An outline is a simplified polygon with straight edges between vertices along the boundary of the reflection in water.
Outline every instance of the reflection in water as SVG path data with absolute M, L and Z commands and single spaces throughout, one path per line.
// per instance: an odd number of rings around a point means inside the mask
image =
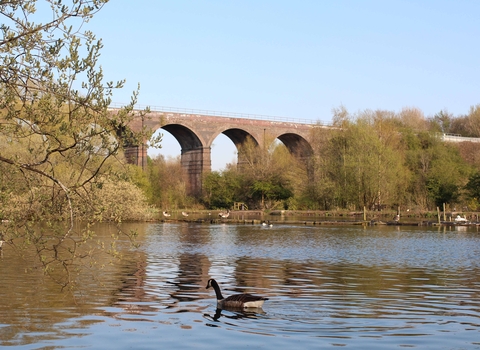
M 179 347 L 194 346 L 199 338 L 222 347 L 229 347 L 231 340 L 250 347 L 256 338 L 245 338 L 269 335 L 269 342 L 261 345 L 269 350 L 288 343 L 303 348 L 326 346 L 348 346 L 371 349 L 373 340 L 378 347 L 420 347 L 427 343 L 433 348 L 457 348 L 480 347 L 480 247 L 480 237 L 475 228 L 460 231 L 431 228 L 381 227 L 314 227 L 277 225 L 267 231 L 259 225 L 207 225 L 182 223 L 135 225 L 139 229 L 141 248 L 133 251 L 127 244 L 121 247 L 124 259 L 114 264 L 104 260 L 105 269 L 96 271 L 96 278 L 92 280 L 90 271 L 81 271 L 82 288 L 73 295 L 61 292 L 57 286 L 6 248 L 0 263 L 0 346 L 33 344 L 37 347 L 104 346 L 107 339 L 113 344 L 134 342 L 136 348 Z M 270 297 L 265 310 L 245 311 L 217 310 L 214 296 L 204 288 L 209 278 L 217 279 L 226 294 L 249 293 Z
M 205 319 L 212 320 L 218 322 L 221 316 L 227 319 L 242 319 L 246 318 L 251 319 L 258 319 L 258 315 L 266 315 L 266 312 L 261 309 L 256 309 L 255 311 L 249 310 L 237 310 L 239 309 L 233 310 L 223 309 L 217 308 L 214 315 L 212 317 L 210 314 L 206 313 L 203 315 Z

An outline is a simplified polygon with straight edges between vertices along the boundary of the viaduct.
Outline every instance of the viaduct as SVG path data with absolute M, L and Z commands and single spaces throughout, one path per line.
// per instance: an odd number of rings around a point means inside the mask
M 313 154 L 311 145 L 312 129 L 318 127 L 327 127 L 304 120 L 297 120 L 285 118 L 238 114 L 233 114 L 176 109 L 172 111 L 152 111 L 143 117 L 137 117 L 128 125 L 134 132 L 147 128 L 154 132 L 159 129 L 163 129 L 173 135 L 181 147 L 181 164 L 188 175 L 188 193 L 193 196 L 200 195 L 202 188 L 202 175 L 211 171 L 211 148 L 214 141 L 219 134 L 224 134 L 233 142 L 237 149 L 249 138 L 261 149 L 268 147 L 273 140 L 280 139 L 289 151 L 297 157 L 306 160 Z M 139 166 L 146 164 L 147 152 L 147 144 L 131 146 L 124 149 L 128 161 Z
M 268 148 L 273 140 L 279 139 L 293 155 L 306 161 L 313 155 L 312 140 L 314 128 L 333 128 L 308 120 L 241 114 L 168 108 L 163 108 L 151 112 L 144 116 L 139 113 L 128 126 L 134 131 L 139 131 L 146 128 L 154 132 L 159 129 L 163 129 L 173 135 L 181 147 L 181 164 L 188 176 L 187 191 L 191 196 L 201 195 L 203 174 L 211 171 L 211 148 L 214 141 L 220 133 L 224 134 L 233 142 L 237 149 L 250 137 L 260 149 Z M 146 141 L 142 144 L 125 147 L 125 154 L 129 162 L 141 166 L 146 164 L 148 147 Z M 457 135 L 439 134 L 440 138 L 446 142 L 480 142 L 480 138 L 461 137 Z M 237 161 L 241 165 L 241 158 Z

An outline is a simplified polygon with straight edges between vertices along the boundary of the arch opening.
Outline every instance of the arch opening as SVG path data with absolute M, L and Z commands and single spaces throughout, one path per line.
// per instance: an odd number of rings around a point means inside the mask
M 180 146 L 180 159 L 181 165 L 187 176 L 187 193 L 192 196 L 198 196 L 201 194 L 202 186 L 202 174 L 206 171 L 210 171 L 211 164 L 210 153 L 210 148 L 205 148 L 200 139 L 193 131 L 186 127 L 178 124 L 169 124 L 161 127 L 157 132 L 161 129 L 166 131 L 177 141 Z M 174 144 L 170 137 L 167 137 L 171 144 Z M 161 148 L 157 154 L 163 154 L 163 153 Z

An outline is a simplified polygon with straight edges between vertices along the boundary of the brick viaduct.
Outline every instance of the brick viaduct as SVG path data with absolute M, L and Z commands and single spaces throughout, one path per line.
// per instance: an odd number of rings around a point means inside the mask
M 195 196 L 201 194 L 203 174 L 211 171 L 211 146 L 218 135 L 222 133 L 232 140 L 237 148 L 249 137 L 262 149 L 271 145 L 265 143 L 269 140 L 279 139 L 288 149 L 294 155 L 302 159 L 308 159 L 313 153 L 311 145 L 312 129 L 316 127 L 323 127 L 310 121 L 290 120 L 286 118 L 268 117 L 259 117 L 251 115 L 210 115 L 215 112 L 204 113 L 191 113 L 163 111 L 152 111 L 142 118 L 137 116 L 129 125 L 132 130 L 137 131 L 145 127 L 153 132 L 161 128 L 174 136 L 181 146 L 181 164 L 188 175 L 188 194 Z M 141 166 L 146 164 L 147 150 L 146 144 L 125 148 L 127 158 L 130 162 Z
M 292 154 L 301 159 L 307 160 L 314 154 L 311 146 L 314 128 L 332 128 L 318 123 L 314 124 L 309 120 L 291 119 L 287 118 L 216 112 L 166 108 L 150 112 L 144 117 L 136 117 L 128 126 L 135 131 L 142 130 L 144 126 L 154 132 L 161 128 L 174 136 L 181 146 L 181 164 L 188 175 L 188 194 L 195 196 L 201 194 L 203 174 L 211 171 L 211 147 L 217 136 L 221 133 L 229 137 L 238 149 L 245 141 L 250 136 L 260 149 L 271 146 L 265 143 L 275 139 L 282 141 Z M 139 166 L 145 165 L 147 157 L 147 144 L 125 147 L 125 153 L 128 161 Z M 439 138 L 446 142 L 471 142 L 480 143 L 480 138 L 462 137 L 458 135 L 439 134 Z M 117 109 L 112 108 L 112 113 Z

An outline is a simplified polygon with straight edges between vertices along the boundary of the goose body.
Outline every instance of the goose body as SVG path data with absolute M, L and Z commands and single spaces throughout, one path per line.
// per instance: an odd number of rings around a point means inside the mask
M 263 305 L 265 300 L 269 300 L 267 298 L 246 293 L 242 294 L 237 294 L 224 298 L 222 294 L 219 286 L 217 282 L 213 279 L 209 279 L 206 288 L 208 289 L 211 287 L 213 287 L 215 291 L 217 300 L 217 307 L 220 309 L 230 308 L 234 309 L 257 308 L 261 308 Z

